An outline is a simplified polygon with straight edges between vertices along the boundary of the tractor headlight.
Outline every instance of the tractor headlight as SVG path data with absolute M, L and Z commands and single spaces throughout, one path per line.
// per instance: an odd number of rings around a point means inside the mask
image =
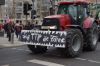
M 50 29 L 57 29 L 57 27 L 55 26 L 49 26 Z
M 42 26 L 41 29 L 57 29 L 57 27 L 55 26 Z

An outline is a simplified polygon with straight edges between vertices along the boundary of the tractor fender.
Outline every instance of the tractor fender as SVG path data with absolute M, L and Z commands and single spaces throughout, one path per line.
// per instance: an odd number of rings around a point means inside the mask
M 84 29 L 91 28 L 93 23 L 95 22 L 95 19 L 90 17 L 86 18 L 83 22 L 83 27 Z M 97 22 L 96 21 L 96 23 L 97 23 Z
M 77 25 L 66 25 L 67 28 L 71 28 L 78 29 L 82 32 L 83 35 L 85 35 L 85 31 L 84 30 L 81 26 Z

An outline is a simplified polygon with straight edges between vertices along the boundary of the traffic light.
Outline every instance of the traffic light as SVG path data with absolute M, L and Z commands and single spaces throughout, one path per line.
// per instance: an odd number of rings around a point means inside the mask
M 28 10 L 28 3 L 24 3 L 23 6 L 23 11 L 24 15 L 29 15 Z
M 32 10 L 31 13 L 31 19 L 35 19 L 36 11 L 37 10 Z
M 23 5 L 23 11 L 24 15 L 29 15 L 28 11 L 32 10 L 32 4 L 30 4 L 27 2 L 26 1 Z
M 28 4 L 28 11 L 32 10 L 32 4 Z

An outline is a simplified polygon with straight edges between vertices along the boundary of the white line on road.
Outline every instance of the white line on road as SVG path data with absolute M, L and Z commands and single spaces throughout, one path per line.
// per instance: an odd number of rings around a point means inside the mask
M 9 66 L 9 64 L 5 65 L 1 65 L 4 66 Z
M 11 49 L 22 51 L 28 51 L 29 53 L 30 50 L 21 49 L 13 48 Z
M 100 64 L 100 62 L 99 61 L 89 60 L 88 59 L 89 62 L 96 63 Z
M 78 58 L 74 58 L 78 60 L 83 60 L 84 61 L 88 59 Z
M 100 61 L 91 60 L 82 58 L 75 58 L 75 59 L 84 61 L 88 61 L 88 62 L 100 64 Z
M 33 59 L 35 60 L 28 60 L 27 62 L 35 63 L 38 64 L 48 66 L 65 66 L 65 65 L 54 63 L 45 61 L 39 60 Z
M 89 59 L 79 58 L 75 58 L 76 60 L 87 61 L 93 63 L 95 63 L 100 64 L 100 61 L 91 60 Z M 15 49 L 21 51 L 25 51 L 29 52 L 30 50 L 21 49 L 13 48 L 11 49 Z M 50 62 L 49 63 L 45 61 L 42 62 L 45 63 L 49 64 Z M 37 61 L 37 60 L 33 60 L 35 64 L 35 61 Z M 41 64 L 40 62 L 39 64 Z M 31 61 L 32 61 L 32 60 L 31 59 Z M 40 61 L 40 60 L 39 59 L 39 61 Z M 36 62 L 36 63 L 37 63 L 38 62 Z M 47 64 L 47 66 L 48 66 L 48 65 Z M 64 65 L 63 64 L 63 66 L 64 66 Z

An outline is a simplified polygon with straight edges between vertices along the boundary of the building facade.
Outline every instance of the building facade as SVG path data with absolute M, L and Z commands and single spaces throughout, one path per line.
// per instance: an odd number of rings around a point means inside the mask
M 32 1 L 31 0 L 5 0 L 5 5 L 2 5 L 0 8 L 1 9 L 0 12 L 0 18 L 4 20 L 8 18 L 18 20 L 25 20 L 25 15 L 23 15 L 23 3 L 26 1 L 27 1 L 32 4 Z M 27 17 L 30 18 L 30 17 L 31 16 Z
M 10 0 L 5 0 L 5 5 L 2 5 L 0 8 L 1 9 L 0 12 L 0 18 L 5 19 L 8 17 L 11 19 L 14 17 L 16 20 L 25 20 L 25 15 L 23 13 L 23 3 L 26 1 L 28 1 L 30 4 L 34 4 L 33 9 L 36 10 L 37 13 L 35 13 L 41 17 L 39 18 L 42 18 L 46 16 L 50 15 L 50 10 L 49 9 L 53 6 L 57 5 L 58 2 L 63 1 L 69 1 L 67 0 L 33 0 L 35 2 L 33 3 L 32 0 Z M 94 3 L 98 2 L 96 3 L 100 3 L 100 0 L 87 0 Z M 30 15 L 28 16 L 28 20 L 31 20 L 31 11 L 30 13 L 29 11 Z M 70 1 L 72 0 L 68 0 Z

